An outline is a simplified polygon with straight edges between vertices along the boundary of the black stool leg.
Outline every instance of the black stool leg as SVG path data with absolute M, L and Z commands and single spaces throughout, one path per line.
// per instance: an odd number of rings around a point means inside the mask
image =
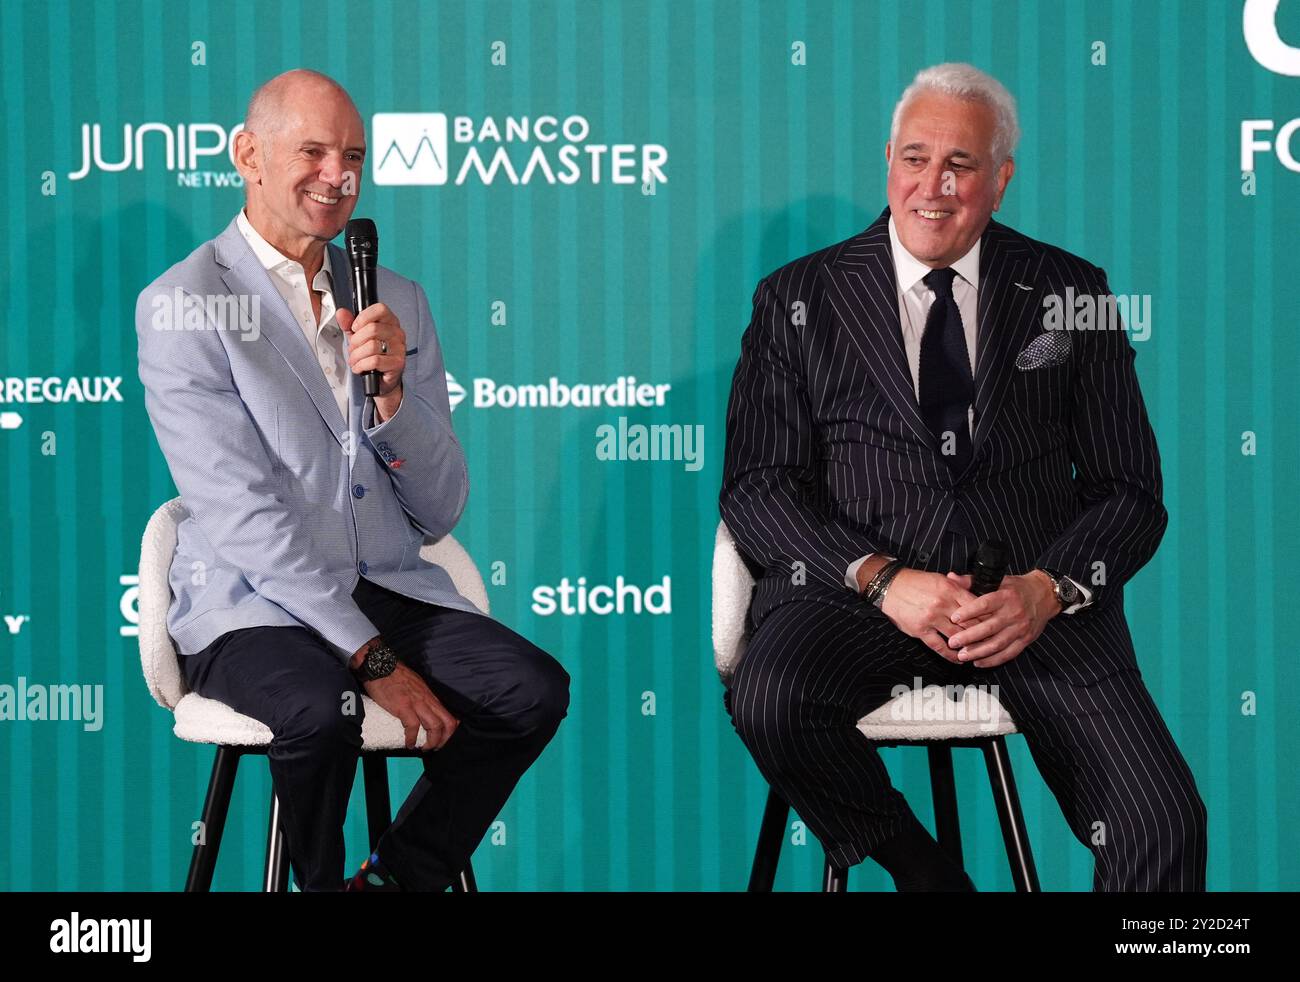
M 834 866 L 828 858 L 825 864 L 823 884 L 823 892 L 847 892 L 847 868 Z
M 286 854 L 286 840 L 281 821 L 281 807 L 276 794 L 272 792 L 270 809 L 266 860 L 264 870 L 263 892 L 287 892 L 288 888 L 289 865 Z
M 747 892 L 772 892 L 790 806 L 770 787 L 763 817 Z
M 374 852 L 379 840 L 391 823 L 391 808 L 387 766 L 387 758 L 381 754 L 367 753 L 362 756 L 363 779 L 365 792 L 368 831 L 370 852 Z
M 964 868 L 963 854 L 957 804 L 951 747 L 944 743 L 935 743 L 928 747 L 937 841 L 940 846 L 958 866 Z
M 1016 892 L 1041 892 L 1004 738 L 1000 736 L 987 741 L 983 749 L 992 790 L 1010 865 Z
M 185 886 L 185 892 L 209 892 L 230 802 L 240 753 L 233 748 L 218 745 L 202 813 L 201 841 L 195 846 Z

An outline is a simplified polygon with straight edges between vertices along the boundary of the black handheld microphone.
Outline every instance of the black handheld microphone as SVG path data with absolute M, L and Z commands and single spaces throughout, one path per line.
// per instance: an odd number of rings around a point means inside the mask
M 995 592 L 1006 574 L 1009 560 L 1009 548 L 1002 540 L 986 540 L 977 551 L 971 573 L 972 583 L 971 592 L 977 596 Z
M 345 247 L 351 269 L 355 315 L 359 315 L 365 308 L 378 302 L 377 277 L 378 238 L 374 222 L 369 219 L 360 218 L 350 220 L 345 227 Z M 368 398 L 379 395 L 382 373 L 373 369 L 363 373 L 364 393 Z

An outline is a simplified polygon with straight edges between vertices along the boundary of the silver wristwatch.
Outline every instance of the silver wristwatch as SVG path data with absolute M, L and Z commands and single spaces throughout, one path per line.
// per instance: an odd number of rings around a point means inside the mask
M 1077 604 L 1082 603 L 1084 597 L 1077 585 L 1069 578 L 1053 570 L 1043 568 L 1043 572 L 1047 574 L 1053 585 L 1054 594 L 1063 611 L 1067 610 Z

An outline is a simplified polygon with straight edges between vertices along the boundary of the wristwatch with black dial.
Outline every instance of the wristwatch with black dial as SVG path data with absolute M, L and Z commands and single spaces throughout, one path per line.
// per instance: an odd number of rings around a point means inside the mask
M 396 669 L 397 657 L 394 651 L 381 639 L 373 643 L 367 652 L 364 660 L 354 671 L 362 681 L 369 681 L 387 677 Z
M 1082 603 L 1084 598 L 1082 592 L 1072 580 L 1057 571 L 1049 569 L 1043 569 L 1052 582 L 1055 596 L 1063 611 L 1067 610 L 1077 604 Z

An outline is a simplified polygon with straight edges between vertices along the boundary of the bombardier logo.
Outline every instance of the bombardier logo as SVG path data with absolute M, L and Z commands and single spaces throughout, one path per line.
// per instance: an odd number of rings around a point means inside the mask
M 465 390 L 448 371 L 446 374 L 446 382 L 449 398 L 450 408 L 453 412 L 465 397 Z
M 445 373 L 450 405 L 453 410 L 469 395 L 475 408 L 529 409 L 538 408 L 647 407 L 664 406 L 671 383 L 639 383 L 635 376 L 620 376 L 610 383 L 564 383 L 552 375 L 545 384 L 505 384 L 490 378 L 478 377 L 472 380 L 471 394 L 449 373 Z

